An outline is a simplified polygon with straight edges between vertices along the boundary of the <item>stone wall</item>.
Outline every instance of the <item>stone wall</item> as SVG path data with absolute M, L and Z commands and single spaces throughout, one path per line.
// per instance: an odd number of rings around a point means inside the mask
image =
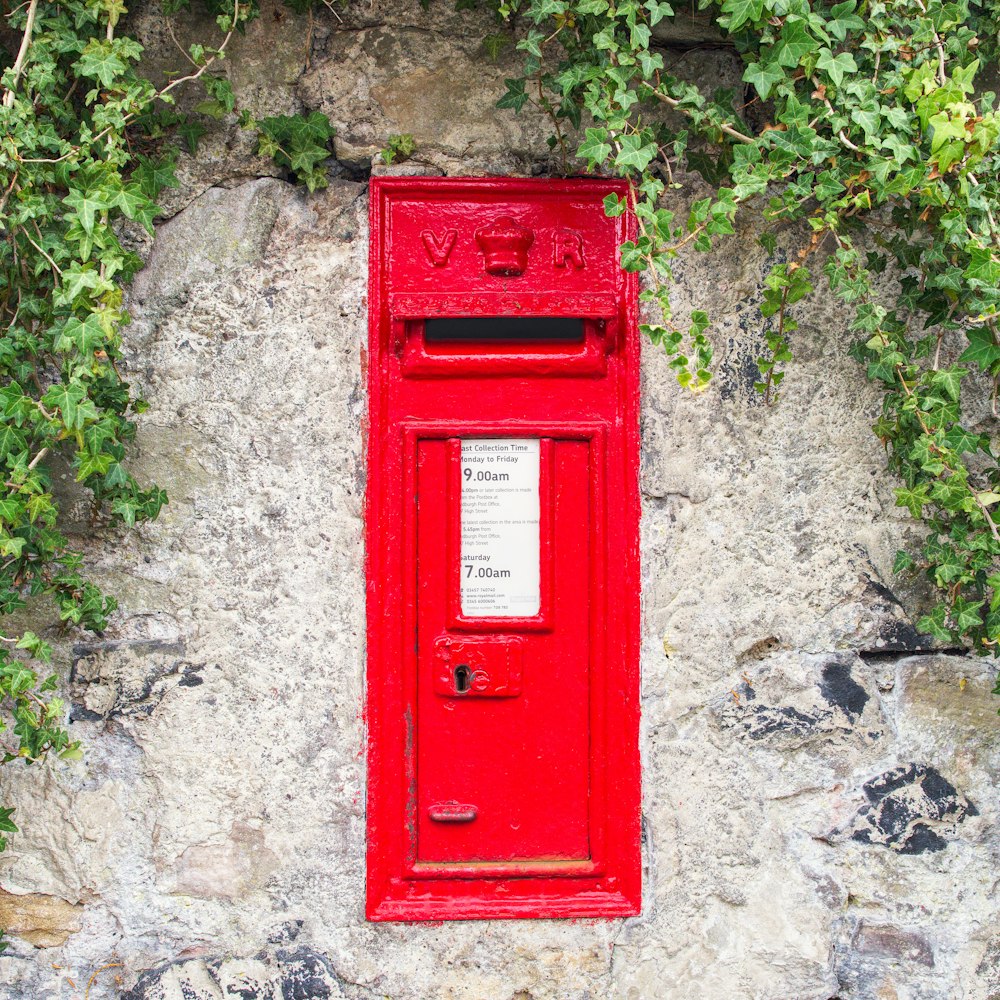
M 798 250 L 797 235 L 783 232 L 774 258 L 759 248 L 750 214 L 726 252 L 678 263 L 677 312 L 707 307 L 716 319 L 718 378 L 701 397 L 680 392 L 656 348 L 644 351 L 642 441 L 644 913 L 629 921 L 505 921 L 428 925 L 371 925 L 363 919 L 365 829 L 363 508 L 368 175 L 389 133 L 412 132 L 418 151 L 398 172 L 540 174 L 556 171 L 543 120 L 492 109 L 518 61 L 510 49 L 492 64 L 479 47 L 492 22 L 443 3 L 358 2 L 300 17 L 267 1 L 225 65 L 240 104 L 260 114 L 319 108 L 338 128 L 329 189 L 311 196 L 290 185 L 230 120 L 212 128 L 195 159 L 185 155 L 155 241 L 127 234 L 149 261 L 130 292 L 129 374 L 151 402 L 137 443 L 136 471 L 166 487 L 172 502 L 155 525 L 91 538 L 84 499 L 65 489 L 98 579 L 120 598 L 122 608 L 105 636 L 68 639 L 59 646 L 72 698 L 72 731 L 89 749 L 82 765 L 4 770 L 5 790 L 33 815 L 0 862 L 0 921 L 13 935 L 0 975 L 10 1000 L 90 998 L 153 1000 L 360 998 L 484 1000 L 682 1000 L 983 1000 L 1000 997 L 1000 944 L 996 915 L 998 723 L 989 664 L 933 648 L 912 627 L 925 594 L 902 586 L 888 568 L 911 523 L 895 505 L 871 425 L 880 401 L 849 358 L 845 310 L 823 291 L 804 307 L 781 403 L 767 409 L 753 391 L 753 360 L 762 345 L 761 283 L 770 265 Z M 692 27 L 667 50 L 668 60 L 693 60 L 710 82 L 739 74 L 735 57 Z M 154 71 L 174 65 L 172 45 L 155 8 L 132 13 Z M 678 204 L 702 193 L 699 179 L 687 177 Z M 204 39 L 209 27 L 189 18 L 185 32 Z

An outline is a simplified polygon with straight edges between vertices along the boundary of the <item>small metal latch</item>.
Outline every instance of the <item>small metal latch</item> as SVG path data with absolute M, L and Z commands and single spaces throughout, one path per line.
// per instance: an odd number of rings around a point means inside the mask
M 521 692 L 521 682 L 524 642 L 521 636 L 475 636 L 455 637 L 447 635 L 436 638 L 433 683 L 435 693 L 450 698 L 504 698 L 517 697 Z
M 458 803 L 456 800 L 432 805 L 428 809 L 428 815 L 431 820 L 444 823 L 465 823 L 473 821 L 478 816 L 478 810 L 475 805 Z

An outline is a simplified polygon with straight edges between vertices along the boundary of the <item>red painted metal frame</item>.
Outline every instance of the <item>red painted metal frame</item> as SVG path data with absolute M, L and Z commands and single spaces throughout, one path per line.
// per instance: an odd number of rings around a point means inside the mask
M 605 180 L 542 180 L 378 178 L 371 185 L 368 489 L 366 508 L 368 636 L 368 850 L 367 917 L 373 920 L 427 920 L 514 917 L 618 917 L 637 914 L 641 906 L 638 623 L 638 403 L 637 282 L 617 267 L 617 245 L 635 235 L 630 214 L 606 219 L 601 203 L 608 192 L 624 193 L 623 185 Z M 462 635 L 523 636 L 520 642 L 553 642 L 556 500 L 588 515 L 585 531 L 586 620 L 578 623 L 589 649 L 582 690 L 570 694 L 586 698 L 588 761 L 572 763 L 586 778 L 586 856 L 497 857 L 460 861 L 419 861 L 417 838 L 421 790 L 418 768 L 419 727 L 418 696 L 431 681 L 418 673 L 418 598 L 426 601 L 418 574 L 418 460 L 438 446 L 446 449 L 439 503 L 448 512 L 441 557 L 447 575 L 444 628 Z M 457 579 L 460 502 L 456 440 L 465 437 L 541 438 L 541 608 L 534 618 L 472 618 L 460 614 Z M 567 316 L 586 320 L 582 344 L 459 345 L 423 344 L 422 320 L 439 316 Z M 487 273 L 479 231 L 506 218 L 534 232 L 523 274 Z M 585 455 L 588 484 L 553 481 L 556 442 L 568 470 Z M 474 814 L 474 802 L 434 804 L 432 819 L 466 821 Z M 532 802 L 532 775 L 524 773 L 525 799 Z M 513 703 L 483 698 L 478 708 Z M 528 660 L 525 689 L 533 684 Z

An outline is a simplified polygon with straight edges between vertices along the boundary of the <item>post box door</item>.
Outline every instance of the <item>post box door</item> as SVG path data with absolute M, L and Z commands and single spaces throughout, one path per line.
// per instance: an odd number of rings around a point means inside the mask
M 590 857 L 590 607 L 590 446 L 587 440 L 481 439 L 419 440 L 417 455 L 417 678 L 415 862 L 420 865 L 586 862 Z M 531 452 L 523 473 L 510 447 Z M 526 517 L 522 496 L 538 518 Z M 464 453 L 483 450 L 462 463 Z M 456 545 L 456 521 L 463 531 Z

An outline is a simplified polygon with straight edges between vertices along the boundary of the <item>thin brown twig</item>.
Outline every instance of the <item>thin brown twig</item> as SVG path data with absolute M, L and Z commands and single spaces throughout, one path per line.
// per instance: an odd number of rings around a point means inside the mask
M 343 19 L 340 15 L 335 8 L 333 3 L 329 0 L 323 0 L 324 5 L 327 7 L 337 20 L 338 22 L 343 23 Z M 310 15 L 311 13 L 311 5 L 310 7 Z
M 38 0 L 31 0 L 28 11 L 24 31 L 18 53 L 13 66 L 13 74 L 10 85 L 3 97 L 2 105 L 8 108 L 12 107 L 16 96 L 15 92 L 30 46 L 38 4 Z
M 60 276 L 62 275 L 62 270 L 55 262 L 48 253 L 31 238 L 23 227 L 19 227 L 23 235 L 36 250 L 44 256 L 56 273 Z
M 568 152 L 559 122 L 551 103 L 544 97 L 542 78 L 540 73 L 537 77 L 538 97 L 538 104 L 547 115 L 552 122 L 560 149 L 564 174 L 569 174 L 569 167 Z
M 102 972 L 112 968 L 124 968 L 123 963 L 119 962 L 112 962 L 104 965 L 95 970 L 89 980 L 85 991 L 84 1000 L 89 1000 L 90 992 L 97 979 L 98 975 Z
M 191 56 L 188 51 L 185 50 L 176 37 L 170 20 L 167 18 L 166 26 L 171 39 L 174 45 L 184 58 L 193 66 L 198 68 L 198 64 Z
M 942 87 L 946 85 L 947 81 L 945 50 L 937 30 L 932 28 L 932 32 L 935 46 L 938 54 L 938 77 L 939 83 Z M 917 5 L 925 16 L 927 15 L 927 9 L 922 0 L 915 0 Z
M 755 142 L 755 139 L 740 132 L 736 129 L 726 123 L 720 123 L 715 126 L 721 131 L 732 138 L 745 144 L 751 144 Z M 653 94 L 657 99 L 671 108 L 690 118 L 690 112 L 681 106 L 680 101 L 666 94 L 662 93 L 658 90 L 653 90 Z
M 19 170 L 15 168 L 10 184 L 0 199 L 0 214 L 4 211 L 7 202 L 16 185 L 19 174 Z
M 843 129 L 840 129 L 837 134 L 842 143 L 849 149 L 855 152 L 863 152 L 860 148 L 845 136 Z M 836 113 L 832 103 L 824 96 L 822 99 L 828 110 L 832 114 Z M 814 75 L 811 79 L 818 93 L 822 93 L 821 89 L 821 85 Z

